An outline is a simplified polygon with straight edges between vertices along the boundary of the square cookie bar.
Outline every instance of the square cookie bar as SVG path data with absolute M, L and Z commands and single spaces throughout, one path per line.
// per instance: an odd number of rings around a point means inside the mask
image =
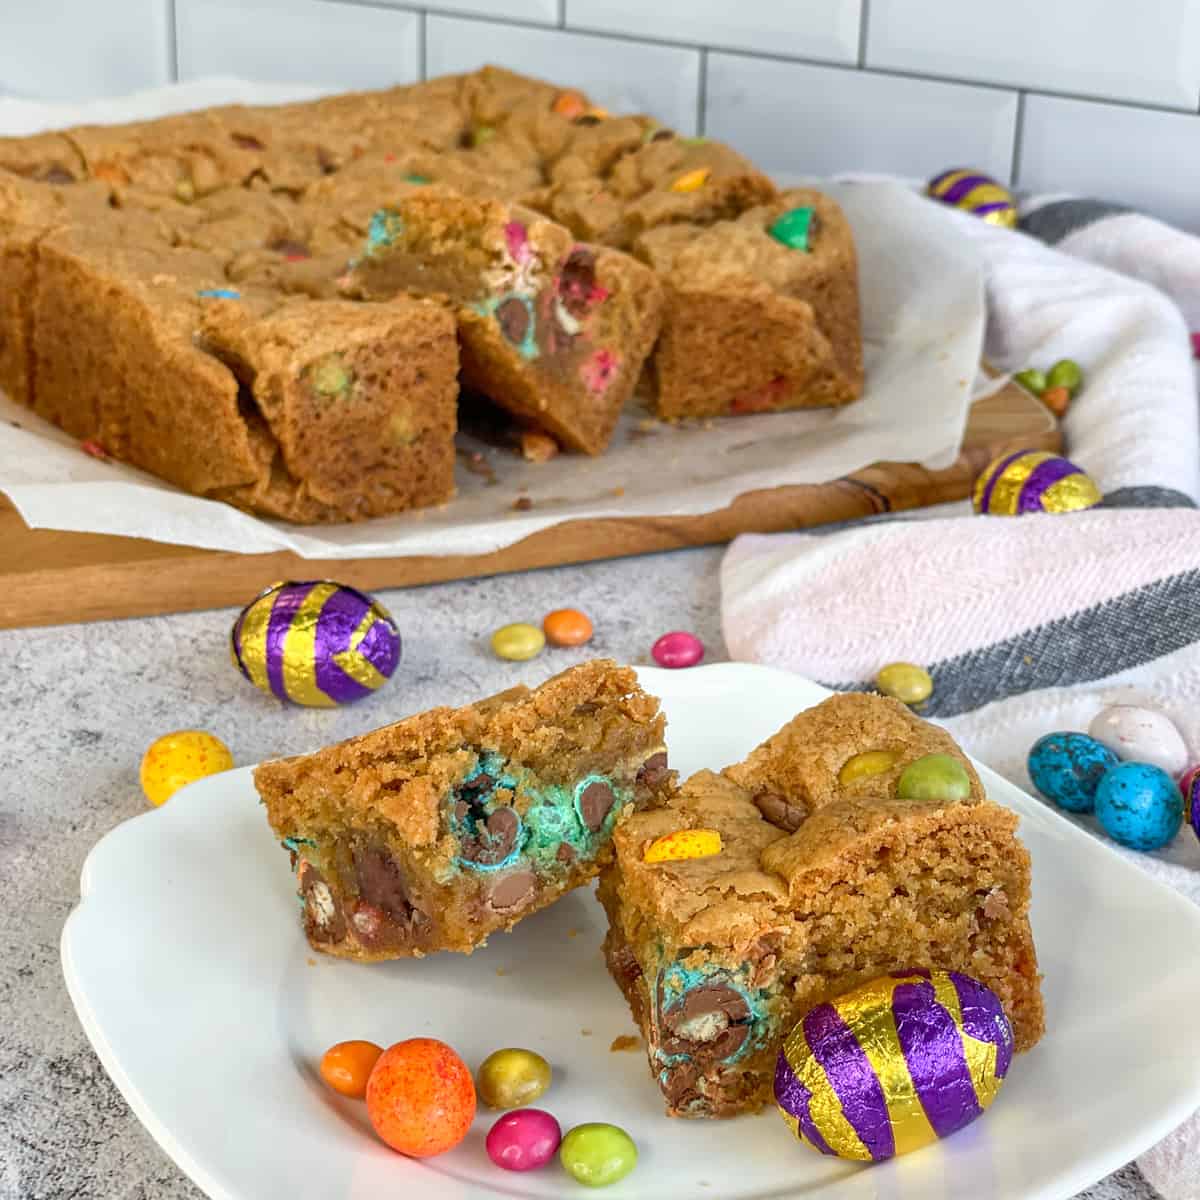
M 671 779 L 664 742 L 665 721 L 657 700 L 640 689 L 633 671 L 603 659 L 570 668 L 534 690 L 518 687 L 459 709 L 437 708 L 307 756 L 268 763 L 255 770 L 255 781 L 272 827 L 290 854 L 302 897 L 304 928 L 313 947 L 333 955 L 365 961 L 421 956 L 437 950 L 473 951 L 494 931 L 507 928 L 593 878 L 612 854 L 611 835 L 620 815 L 663 799 Z
M 528 423 L 544 429 L 572 449 L 594 454 L 604 449 L 658 334 L 662 292 L 651 270 L 619 251 L 577 243 L 570 231 L 532 212 L 492 200 L 471 198 L 420 186 L 374 216 L 363 253 L 348 276 L 347 294 L 380 301 L 404 292 L 446 296 L 455 310 L 462 345 L 462 382 Z
M 836 202 L 818 191 L 796 189 L 729 220 L 705 226 L 694 223 L 661 224 L 640 235 L 633 252 L 660 274 L 666 290 L 662 333 L 652 366 L 656 411 L 664 418 L 699 417 L 845 405 L 860 396 L 863 380 L 856 251 L 850 227 Z
M 1029 922 L 1030 860 L 1016 836 L 1016 814 L 988 801 L 970 764 L 945 732 L 922 722 L 896 701 L 868 695 L 841 695 L 801 714 L 742 763 L 722 773 L 700 772 L 675 791 L 665 805 L 628 817 L 615 831 L 616 861 L 602 876 L 599 894 L 610 921 L 605 958 L 647 1042 L 650 1067 L 672 1116 L 721 1117 L 755 1110 L 770 1102 L 777 1054 L 784 1037 L 807 1009 L 888 972 L 918 968 L 953 969 L 978 979 L 997 993 L 1014 1027 L 1016 1049 L 1029 1049 L 1045 1028 L 1037 963 Z M 929 754 L 956 761 L 956 797 L 899 798 L 896 783 L 907 766 Z M 663 835 L 696 828 L 718 832 L 722 849 L 708 857 L 646 862 L 646 848 Z

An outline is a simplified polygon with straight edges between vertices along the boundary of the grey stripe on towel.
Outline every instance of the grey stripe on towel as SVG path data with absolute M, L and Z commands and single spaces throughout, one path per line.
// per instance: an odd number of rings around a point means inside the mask
M 1048 203 L 1023 214 L 1019 222 L 1020 229 L 1040 239 L 1050 245 L 1054 245 L 1069 235 L 1108 217 L 1131 212 L 1129 208 L 1120 205 L 1087 198 L 1072 198 Z
M 952 717 L 992 702 L 1038 689 L 1065 686 L 1102 679 L 1173 652 L 1200 639 L 1200 571 L 1191 571 L 1162 579 L 1065 618 L 1049 622 L 991 646 L 928 666 L 934 680 L 934 696 L 918 711 L 925 717 Z M 870 681 L 847 685 L 830 685 L 841 691 L 873 690 Z

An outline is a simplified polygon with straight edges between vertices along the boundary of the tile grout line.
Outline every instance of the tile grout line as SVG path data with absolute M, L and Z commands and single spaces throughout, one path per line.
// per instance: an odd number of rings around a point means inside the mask
M 166 0 L 168 68 L 171 82 L 179 83 L 178 23 L 177 8 L 177 0 Z
M 505 17 L 501 20 L 479 13 L 439 12 L 428 14 L 451 20 L 518 28 L 633 44 L 721 54 L 749 61 L 763 61 L 821 68 L 885 78 L 907 79 L 927 83 L 967 87 L 1013 95 L 1025 91 L 1030 94 L 1077 101 L 1082 103 L 1185 116 L 1193 114 L 1193 110 L 1159 103 L 1040 88 L 1023 90 L 1017 85 L 951 76 L 928 74 L 897 68 L 860 67 L 856 63 L 715 46 L 577 26 L 563 27 L 521 18 Z M 344 3 L 393 11 L 424 12 L 411 4 L 396 4 L 386 0 L 326 0 L 332 3 Z
M 701 48 L 699 52 L 696 127 L 696 135 L 702 137 L 706 135 L 708 54 L 707 48 Z
M 1020 90 L 1017 95 L 1011 167 L 1009 181 L 1009 186 L 1015 190 L 1018 185 L 1018 173 L 1022 146 L 1025 114 L 1025 90 Z
M 860 0 L 860 21 L 858 55 L 858 67 L 863 70 L 866 66 L 866 58 L 868 34 L 869 12 L 870 0 Z
M 558 15 L 557 18 L 557 27 L 561 29 L 566 27 L 567 8 L 567 0 L 557 0 Z
M 428 11 L 423 9 L 418 12 L 418 79 L 424 82 L 427 78 L 427 21 Z

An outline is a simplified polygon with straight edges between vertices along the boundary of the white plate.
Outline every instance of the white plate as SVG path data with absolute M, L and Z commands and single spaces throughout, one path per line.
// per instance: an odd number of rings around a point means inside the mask
M 556 1067 L 555 1085 L 542 1102 L 566 1127 L 585 1120 L 609 1120 L 627 1127 L 642 1148 L 638 1170 L 604 1194 L 612 1200 L 738 1200 L 796 1197 L 1028 1200 L 1069 1197 L 1137 1155 L 1200 1106 L 1200 1023 L 1194 1019 L 1200 988 L 1200 911 L 983 767 L 991 797 L 1018 810 L 1034 864 L 1034 928 L 1045 978 L 1048 1035 L 1037 1049 L 1015 1060 L 1005 1087 L 985 1118 L 945 1142 L 875 1168 L 839 1163 L 795 1143 L 774 1111 L 726 1122 L 668 1121 L 641 1052 L 611 1053 L 611 1039 L 633 1029 L 624 1002 L 601 964 L 602 912 L 590 893 L 576 893 L 475 953 L 367 967 L 315 956 L 301 935 L 293 881 L 244 768 L 194 785 L 161 809 L 123 824 L 99 842 L 84 865 L 81 901 L 63 929 L 62 954 L 68 989 L 98 1055 L 133 1109 L 168 1154 L 210 1196 L 224 1200 L 409 1197 L 431 1200 L 584 1195 L 555 1165 L 530 1175 L 505 1174 L 488 1161 L 482 1143 L 492 1115 L 481 1111 L 466 1142 L 442 1157 L 418 1163 L 394 1154 L 371 1136 L 362 1105 L 328 1093 L 314 1070 L 324 1049 L 340 1039 L 367 1038 L 385 1045 L 416 1034 L 442 1037 L 474 1067 L 493 1048 L 515 1044 L 540 1050 Z M 763 667 L 723 664 L 680 672 L 640 671 L 667 711 L 672 765 L 684 773 L 730 763 L 825 692 L 811 682 Z

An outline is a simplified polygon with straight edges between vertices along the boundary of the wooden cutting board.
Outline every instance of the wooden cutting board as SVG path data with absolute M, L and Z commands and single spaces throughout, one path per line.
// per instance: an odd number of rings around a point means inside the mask
M 1061 440 L 1054 417 L 1034 397 L 1012 384 L 973 405 L 961 454 L 950 468 L 930 472 L 914 464 L 880 463 L 826 484 L 782 487 L 743 494 L 728 507 L 703 515 L 571 520 L 539 532 L 505 549 L 479 556 L 306 560 L 288 552 L 253 555 L 209 551 L 130 538 L 29 529 L 6 499 L 0 495 L 0 629 L 149 615 L 243 604 L 274 580 L 329 578 L 370 590 L 430 583 L 729 541 L 739 533 L 798 529 L 966 498 L 976 475 L 996 454 L 1021 448 L 1058 450 Z

